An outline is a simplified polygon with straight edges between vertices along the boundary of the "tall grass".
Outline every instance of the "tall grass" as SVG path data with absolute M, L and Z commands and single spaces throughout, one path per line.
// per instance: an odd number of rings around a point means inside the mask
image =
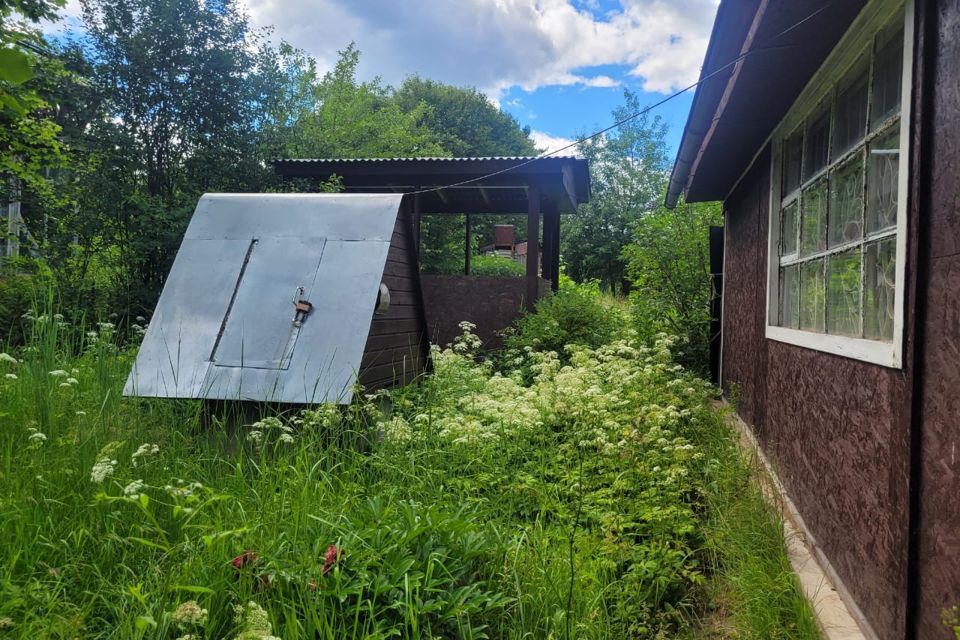
M 721 627 L 705 615 L 711 602 L 723 602 L 738 638 L 814 638 L 817 634 L 789 576 L 775 518 L 760 505 L 724 422 L 710 406 L 712 390 L 671 362 L 669 338 L 644 348 L 624 340 L 600 349 L 573 348 L 564 367 L 554 355 L 529 352 L 514 372 L 476 363 L 469 348 L 435 354 L 436 374 L 404 389 L 363 397 L 348 408 L 327 405 L 277 416 L 264 407 L 246 423 L 196 402 L 131 399 L 119 396 L 135 350 L 118 346 L 112 326 L 71 327 L 49 314 L 36 314 L 27 346 L 0 364 L 0 635 L 25 638 L 506 638 L 607 638 L 705 636 Z

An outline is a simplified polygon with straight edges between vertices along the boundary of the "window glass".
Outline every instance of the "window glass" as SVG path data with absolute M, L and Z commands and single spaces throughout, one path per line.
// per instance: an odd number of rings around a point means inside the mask
M 804 150 L 804 180 L 809 179 L 827 165 L 829 154 L 830 118 L 829 105 L 808 121 Z
M 850 149 L 865 136 L 867 121 L 868 67 L 861 62 L 852 72 L 850 77 L 844 83 L 844 87 L 838 95 L 835 110 L 835 128 L 832 159 L 839 159 L 841 155 Z
M 802 197 L 802 223 L 801 254 L 806 255 L 816 253 L 825 249 L 825 230 L 827 215 L 827 183 L 824 179 L 804 190 Z
M 896 276 L 896 237 L 890 237 L 883 240 L 867 244 L 864 253 L 864 278 L 865 282 L 864 301 L 864 337 L 871 339 L 891 340 L 893 336 L 894 307 Z
M 792 328 L 798 328 L 799 324 L 798 311 L 799 286 L 798 271 L 798 266 L 792 265 L 780 269 L 780 281 L 782 294 L 780 300 L 780 325 Z
M 862 235 L 863 195 L 863 163 L 862 156 L 856 156 L 831 174 L 830 181 L 830 196 L 828 234 L 829 246 L 836 246 L 860 239 Z
M 861 331 L 860 310 L 861 284 L 861 250 L 858 248 L 830 256 L 828 263 L 828 270 L 826 278 L 826 313 L 828 333 L 860 337 Z
M 867 185 L 866 230 L 870 234 L 896 225 L 899 169 L 900 126 L 895 124 L 888 133 L 884 133 L 870 144 L 868 156 Z
M 800 265 L 800 297 L 799 328 L 814 331 L 824 331 L 824 259 L 818 259 Z
M 871 130 L 875 130 L 885 121 L 900 111 L 901 93 L 902 86 L 903 30 L 901 28 L 878 36 L 878 49 L 874 63 L 872 97 Z
M 801 185 L 801 164 L 803 148 L 803 133 L 802 129 L 786 140 L 783 146 L 783 172 L 782 195 L 786 196 L 794 192 Z
M 796 200 L 785 207 L 782 212 L 781 223 L 781 243 L 780 247 L 781 255 L 791 255 L 797 252 L 797 228 L 799 205 L 799 200 Z

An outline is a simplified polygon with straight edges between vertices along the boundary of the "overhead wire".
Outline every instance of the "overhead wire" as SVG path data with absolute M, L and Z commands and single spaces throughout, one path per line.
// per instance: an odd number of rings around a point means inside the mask
M 780 38 L 798 28 L 832 6 L 838 0 L 832 0 L 767 40 L 759 47 L 748 50 L 706 75 L 701 77 L 695 82 L 669 95 L 661 100 L 615 122 L 606 127 L 561 147 L 494 172 L 450 184 L 421 189 L 406 193 L 414 195 L 436 192 L 447 189 L 461 187 L 514 171 L 525 166 L 556 155 L 603 135 L 625 124 L 642 116 L 697 87 L 754 54 L 785 48 L 780 46 L 770 46 Z

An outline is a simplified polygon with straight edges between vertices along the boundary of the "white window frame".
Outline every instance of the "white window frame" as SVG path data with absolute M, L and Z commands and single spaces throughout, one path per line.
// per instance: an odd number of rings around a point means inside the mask
M 914 0 L 873 0 L 860 14 L 794 103 L 787 115 L 773 132 L 771 139 L 771 180 L 769 213 L 766 338 L 811 349 L 892 368 L 902 368 L 902 361 L 907 241 L 907 207 L 910 167 L 909 160 L 914 30 Z M 779 326 L 779 251 L 781 208 L 781 169 L 783 141 L 812 114 L 840 83 L 845 74 L 873 44 L 876 34 L 891 25 L 902 10 L 904 23 L 903 62 L 900 121 L 900 138 L 896 232 L 896 283 L 894 291 L 893 337 L 891 341 L 858 338 Z

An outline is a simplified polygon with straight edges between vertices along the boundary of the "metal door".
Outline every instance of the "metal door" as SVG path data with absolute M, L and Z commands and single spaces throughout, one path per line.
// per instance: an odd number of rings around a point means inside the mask
M 287 237 L 283 238 L 251 238 L 232 296 L 210 357 L 215 366 L 283 370 L 288 369 L 303 322 L 310 322 L 309 314 L 315 281 L 326 242 L 324 238 L 299 239 Z

